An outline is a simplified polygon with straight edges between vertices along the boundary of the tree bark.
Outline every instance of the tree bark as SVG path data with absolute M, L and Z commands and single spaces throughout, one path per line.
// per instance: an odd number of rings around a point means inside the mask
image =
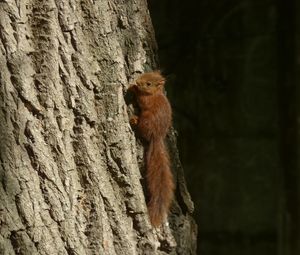
M 130 128 L 127 108 L 124 98 L 127 85 L 140 73 L 157 67 L 156 58 L 156 44 L 146 1 L 92 0 L 29 0 L 19 1 L 1 0 L 0 8 L 0 151 L 0 254 L 150 254 L 196 254 L 196 225 L 191 216 L 193 205 L 186 187 L 176 147 L 175 131 L 171 131 L 168 139 L 177 189 L 168 223 L 158 229 L 153 229 L 149 222 L 143 189 L 143 170 L 143 148 Z

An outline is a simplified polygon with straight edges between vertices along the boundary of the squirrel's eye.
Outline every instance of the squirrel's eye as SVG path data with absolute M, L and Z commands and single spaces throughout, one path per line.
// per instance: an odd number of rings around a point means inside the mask
M 146 85 L 149 86 L 151 85 L 151 82 L 146 82 Z

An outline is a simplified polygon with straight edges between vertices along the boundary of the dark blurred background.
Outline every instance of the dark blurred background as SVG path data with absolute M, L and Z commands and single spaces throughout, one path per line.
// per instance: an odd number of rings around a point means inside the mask
M 198 254 L 205 255 L 245 255 L 300 255 L 300 183 L 299 158 L 300 110 L 300 1 L 274 0 L 148 0 L 150 11 L 156 34 L 159 50 L 160 65 L 168 80 L 167 92 L 174 109 L 174 124 L 179 133 L 178 144 L 189 187 L 195 206 L 195 216 L 199 229 Z

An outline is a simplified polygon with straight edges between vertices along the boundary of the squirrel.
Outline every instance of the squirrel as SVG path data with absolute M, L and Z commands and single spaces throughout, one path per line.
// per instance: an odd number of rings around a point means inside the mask
M 147 145 L 145 156 L 146 174 L 147 187 L 149 194 L 149 201 L 147 205 L 151 224 L 155 227 L 158 227 L 166 218 L 173 198 L 174 190 L 174 183 L 172 173 L 170 167 L 170 162 L 168 153 L 164 141 L 168 131 L 171 126 L 172 118 L 172 112 L 170 104 L 167 98 L 164 94 L 164 89 L 165 79 L 158 70 L 153 72 L 145 73 L 138 77 L 135 83 L 129 87 L 129 91 L 132 91 L 136 98 L 140 113 L 131 117 L 130 124 L 134 127 L 141 138 L 146 141 Z

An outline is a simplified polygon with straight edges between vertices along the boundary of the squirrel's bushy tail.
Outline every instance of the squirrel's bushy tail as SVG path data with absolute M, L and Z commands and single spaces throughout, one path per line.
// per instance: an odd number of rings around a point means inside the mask
M 170 166 L 169 156 L 164 143 L 163 139 L 159 139 L 151 138 L 149 146 L 147 152 L 146 158 L 147 178 L 148 189 L 150 197 L 148 204 L 148 210 L 150 218 L 152 225 L 156 227 L 160 225 L 167 215 L 173 198 L 174 185 L 173 178 Z

